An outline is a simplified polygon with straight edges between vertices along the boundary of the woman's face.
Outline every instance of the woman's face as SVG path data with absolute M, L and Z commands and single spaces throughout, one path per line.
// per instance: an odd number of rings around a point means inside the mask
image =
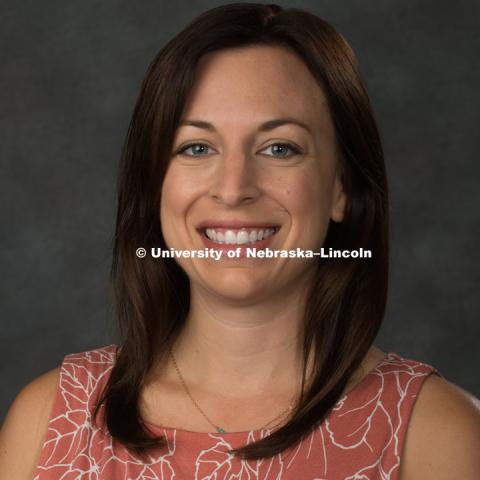
M 346 195 L 342 190 L 340 166 L 337 160 L 334 131 L 325 96 L 303 62 L 291 51 L 281 47 L 265 46 L 251 46 L 214 52 L 202 58 L 197 71 L 195 86 L 189 98 L 174 140 L 173 152 L 162 188 L 160 217 L 163 235 L 168 247 L 183 250 L 223 249 L 221 260 L 206 258 L 176 259 L 190 279 L 191 287 L 233 301 L 254 301 L 291 292 L 307 279 L 318 259 L 284 258 L 228 258 L 225 250 L 240 247 L 243 255 L 246 248 L 281 250 L 301 249 L 318 251 L 323 244 L 330 220 L 342 221 Z

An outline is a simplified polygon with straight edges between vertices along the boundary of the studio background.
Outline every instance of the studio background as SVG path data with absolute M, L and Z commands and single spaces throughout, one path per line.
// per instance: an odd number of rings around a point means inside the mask
M 161 47 L 199 13 L 228 1 L 69 1 L 61 0 L 13 2 L 3 0 L 0 5 L 1 98 L 0 127 L 1 291 L 0 422 L 21 387 L 48 370 L 59 366 L 65 354 L 93 349 L 116 341 L 109 285 L 109 273 L 115 214 L 115 187 L 118 162 L 128 123 L 147 66 Z M 474 0 L 446 1 L 326 1 L 277 1 L 279 5 L 305 8 L 329 21 L 351 44 L 359 60 L 383 140 L 390 191 L 391 233 L 391 265 L 388 309 L 381 332 L 375 343 L 383 349 L 432 364 L 448 379 L 480 397 L 479 257 L 480 220 L 479 161 L 479 99 L 480 3 Z

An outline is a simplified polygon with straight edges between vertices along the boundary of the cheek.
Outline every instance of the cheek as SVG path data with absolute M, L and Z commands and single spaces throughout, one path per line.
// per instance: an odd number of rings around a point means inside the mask
M 189 206 L 198 195 L 199 183 L 193 175 L 188 175 L 179 168 L 172 164 L 167 171 L 162 187 L 160 203 L 161 207 L 160 212 L 161 220 L 169 218 L 176 218 L 177 221 L 182 219 L 178 217 L 178 213 L 185 213 Z
M 291 173 L 283 176 L 277 176 L 274 182 L 270 182 L 270 192 L 293 217 L 292 220 L 299 217 L 321 216 L 328 215 L 331 199 L 331 185 L 323 179 L 321 175 L 317 172 L 312 173 L 310 170 L 296 172 L 293 176 Z
M 192 182 L 192 175 L 185 175 L 181 169 L 169 167 L 162 186 L 160 202 L 160 210 L 159 214 L 162 233 L 166 244 L 170 246 L 180 245 L 185 239 L 187 234 L 187 217 L 190 207 L 198 196 L 198 183 Z
M 295 246 L 316 250 L 323 244 L 330 220 L 330 212 L 332 188 L 327 176 L 311 169 L 295 172 L 295 176 L 290 173 L 282 177 L 275 177 L 276 182 L 271 184 L 271 192 L 288 216 L 290 224 L 288 236 Z

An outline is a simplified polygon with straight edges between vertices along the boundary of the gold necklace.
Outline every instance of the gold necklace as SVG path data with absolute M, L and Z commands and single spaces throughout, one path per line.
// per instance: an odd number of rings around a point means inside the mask
M 217 432 L 222 433 L 226 433 L 226 431 L 221 427 L 213 423 L 210 419 L 204 412 L 197 403 L 191 394 L 179 369 L 174 357 L 173 353 L 169 344 L 168 343 L 169 352 L 182 385 L 184 389 L 190 398 L 197 409 L 208 422 L 214 427 Z M 288 408 L 283 411 L 277 416 L 264 425 L 258 430 L 262 430 L 276 420 L 282 417 L 287 413 L 292 410 L 294 404 L 290 404 Z M 272 426 L 272 428 L 278 425 L 280 422 Z

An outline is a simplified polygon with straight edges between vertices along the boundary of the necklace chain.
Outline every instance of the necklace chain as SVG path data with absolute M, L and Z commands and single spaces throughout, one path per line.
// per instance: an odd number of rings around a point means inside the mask
M 217 432 L 222 433 L 227 433 L 224 429 L 213 422 L 210 419 L 200 407 L 191 394 L 180 371 L 175 359 L 171 348 L 169 344 L 167 344 L 169 349 L 170 355 L 182 385 L 185 391 L 197 409 L 208 422 L 208 423 L 214 427 Z M 276 420 L 281 418 L 287 413 L 291 411 L 293 407 L 293 404 L 290 404 L 288 408 L 283 411 L 277 416 L 262 426 L 259 430 L 261 430 L 265 428 L 269 425 Z M 272 426 L 272 428 L 280 424 L 280 421 Z

